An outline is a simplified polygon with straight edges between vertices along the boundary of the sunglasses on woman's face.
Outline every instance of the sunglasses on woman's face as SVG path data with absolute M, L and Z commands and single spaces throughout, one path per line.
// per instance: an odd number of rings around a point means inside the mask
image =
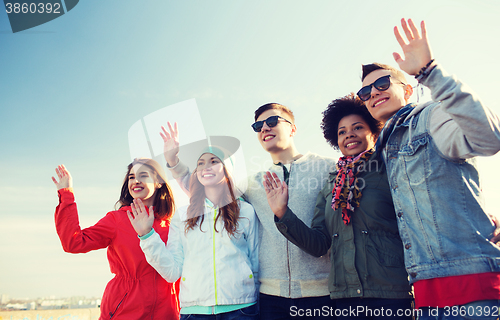
M 279 120 L 280 119 L 281 119 L 291 124 L 292 124 L 290 121 L 282 117 L 275 115 L 276 116 L 271 116 L 266 119 L 262 121 L 258 121 L 252 124 L 251 126 L 255 132 L 259 132 L 261 131 L 264 124 L 265 122 L 269 128 L 274 127 L 278 124 Z
M 391 84 L 390 75 L 386 75 L 386 76 L 381 77 L 369 85 L 361 88 L 357 93 L 357 95 L 362 101 L 366 101 L 370 99 L 371 95 L 372 86 L 376 88 L 379 91 L 385 91 L 389 88 Z M 403 85 L 405 85 L 404 83 L 400 81 Z

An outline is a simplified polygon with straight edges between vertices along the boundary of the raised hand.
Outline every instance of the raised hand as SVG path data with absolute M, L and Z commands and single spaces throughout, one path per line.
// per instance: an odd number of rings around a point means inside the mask
M 263 179 L 264 178 L 263 184 L 266 192 L 268 202 L 271 209 L 276 216 L 281 219 L 284 215 L 287 209 L 288 199 L 288 188 L 285 182 L 281 182 L 276 173 L 265 172 Z
M 57 174 L 59 181 L 59 183 L 56 178 L 52 177 L 52 180 L 56 186 L 57 190 L 59 190 L 65 188 L 72 188 L 73 185 L 72 178 L 69 172 L 65 167 L 62 163 L 55 170 Z
M 134 199 L 131 204 L 132 214 L 130 211 L 126 211 L 132 226 L 139 236 L 143 236 L 147 234 L 151 231 L 154 221 L 154 213 L 152 205 L 149 208 L 149 215 L 143 203 L 140 199 Z
M 173 128 L 170 122 L 167 122 L 168 127 L 169 131 L 166 130 L 164 126 L 161 127 L 162 131 L 160 134 L 163 139 L 164 143 L 164 155 L 165 159 L 170 167 L 175 166 L 179 161 L 178 157 L 179 149 L 178 130 L 177 123 L 174 123 Z
M 402 28 L 406 36 L 408 43 L 405 42 L 399 31 L 398 26 L 394 27 L 394 34 L 403 51 L 404 60 L 399 53 L 395 52 L 394 51 L 393 56 L 401 69 L 410 75 L 416 75 L 422 67 L 426 66 L 428 62 L 430 62 L 432 58 L 432 54 L 428 40 L 424 21 L 421 22 L 421 36 L 412 20 L 408 18 L 408 24 L 403 17 L 401 20 Z

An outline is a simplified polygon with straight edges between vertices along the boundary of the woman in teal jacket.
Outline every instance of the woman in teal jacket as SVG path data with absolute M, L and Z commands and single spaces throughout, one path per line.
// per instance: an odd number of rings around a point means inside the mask
M 324 112 L 322 127 L 326 140 L 336 149 L 340 150 L 344 156 L 337 161 L 337 171 L 330 173 L 329 179 L 317 198 L 315 213 L 311 227 L 306 226 L 287 206 L 288 192 L 286 184 L 281 182 L 276 175 L 267 174 L 265 184 L 269 204 L 275 215 L 276 226 L 286 238 L 305 251 L 314 256 L 324 256 L 329 250 L 332 264 L 329 279 L 330 298 L 336 299 L 337 309 L 330 311 L 330 315 L 336 315 L 338 319 L 350 318 L 363 319 L 381 319 L 395 317 L 402 319 L 411 319 L 412 311 L 411 305 L 412 295 L 404 265 L 403 246 L 399 236 L 396 218 L 386 173 L 382 162 L 373 152 L 374 144 L 381 128 L 380 123 L 372 118 L 361 101 L 352 94 L 333 101 Z

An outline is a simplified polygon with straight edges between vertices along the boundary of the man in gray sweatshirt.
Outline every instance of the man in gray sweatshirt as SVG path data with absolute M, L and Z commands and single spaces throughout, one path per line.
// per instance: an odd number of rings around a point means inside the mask
M 275 103 L 268 103 L 255 110 L 255 122 L 252 126 L 262 147 L 271 155 L 273 165 L 265 170 L 249 177 L 245 197 L 253 206 L 260 221 L 259 229 L 260 237 L 259 263 L 260 299 L 260 311 L 261 319 L 294 319 L 305 316 L 309 319 L 321 318 L 327 314 L 333 313 L 334 303 L 329 297 L 328 282 L 330 263 L 328 255 L 317 258 L 304 252 L 284 238 L 275 226 L 274 215 L 269 206 L 263 183 L 263 176 L 266 171 L 274 172 L 289 185 L 289 207 L 295 212 L 301 212 L 300 219 L 310 226 L 313 217 L 316 198 L 326 181 L 329 173 L 334 167 L 334 160 L 309 153 L 303 155 L 298 152 L 294 144 L 294 137 L 297 132 L 292 111 L 285 106 Z M 170 133 L 165 129 L 163 135 L 165 143 L 165 156 L 169 169 L 180 184 L 187 191 L 189 179 L 189 169 L 178 160 L 178 136 L 177 127 L 169 125 Z
M 330 264 L 328 255 L 317 258 L 306 253 L 283 237 L 276 227 L 273 213 L 269 206 L 263 182 L 264 171 L 250 177 L 246 197 L 254 207 L 261 224 L 259 229 L 261 236 L 259 256 L 260 303 L 261 319 L 295 319 L 299 316 L 321 317 L 319 310 L 330 310 L 334 302 L 329 298 L 328 279 Z M 318 192 L 322 189 L 334 164 L 333 159 L 322 157 L 312 153 L 300 154 L 294 144 L 294 137 L 297 132 L 293 114 L 287 107 L 276 103 L 268 103 L 255 110 L 255 122 L 252 126 L 262 147 L 270 154 L 273 164 L 268 170 L 275 173 L 289 185 L 289 206 L 293 211 L 303 213 L 298 217 L 310 227 L 314 213 L 315 203 Z

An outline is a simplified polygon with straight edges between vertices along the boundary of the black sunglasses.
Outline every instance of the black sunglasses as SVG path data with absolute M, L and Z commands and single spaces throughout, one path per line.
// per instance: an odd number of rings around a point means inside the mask
M 280 116 L 274 115 L 276 116 L 271 116 L 266 119 L 262 121 L 258 121 L 252 124 L 251 126 L 255 132 L 259 132 L 261 131 L 264 124 L 265 123 L 266 123 L 268 127 L 274 127 L 278 124 L 279 120 L 280 119 L 281 119 L 291 124 L 292 124 L 290 121 Z
M 376 89 L 380 91 L 384 91 L 388 89 L 389 88 L 391 84 L 391 80 L 390 79 L 391 75 L 388 75 L 381 77 L 369 85 L 361 88 L 357 93 L 357 95 L 362 101 L 366 101 L 370 99 L 371 95 L 371 88 L 372 86 L 376 88 Z M 406 84 L 400 81 L 404 86 Z

